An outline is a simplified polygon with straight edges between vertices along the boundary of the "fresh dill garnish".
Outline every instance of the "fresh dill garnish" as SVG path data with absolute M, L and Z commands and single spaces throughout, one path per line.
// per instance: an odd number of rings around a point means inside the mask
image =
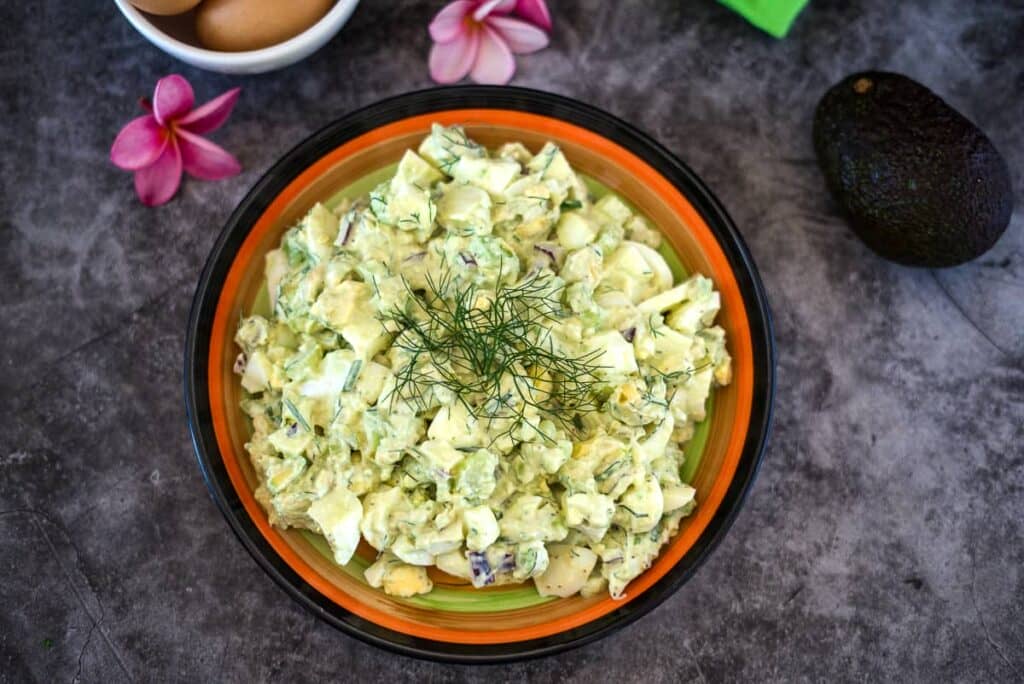
M 300 425 L 308 432 L 312 432 L 311 428 L 295 405 L 289 400 L 285 398 L 283 401 L 284 405 Z
M 427 276 L 427 291 L 416 291 L 406 282 L 407 304 L 382 315 L 382 323 L 395 337 L 394 346 L 407 354 L 407 360 L 397 368 L 395 385 L 386 399 L 406 401 L 424 411 L 428 406 L 428 399 L 433 388 L 441 388 L 453 394 L 473 418 L 486 421 L 496 440 L 526 425 L 550 442 L 554 439 L 541 429 L 540 422 L 546 418 L 575 434 L 575 416 L 598 409 L 599 403 L 594 392 L 601 366 L 596 362 L 603 350 L 595 350 L 579 355 L 565 354 L 556 344 L 548 325 L 560 319 L 561 307 L 551 274 L 535 273 L 515 284 L 498 283 L 493 291 L 455 282 L 451 271 L 445 268 L 438 277 Z

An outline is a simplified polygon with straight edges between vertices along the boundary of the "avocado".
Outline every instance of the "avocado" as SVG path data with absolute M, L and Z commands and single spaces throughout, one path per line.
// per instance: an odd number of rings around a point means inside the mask
M 984 133 L 925 86 L 901 74 L 870 71 L 851 75 L 831 88 L 816 107 L 813 130 L 814 149 L 832 195 L 849 218 L 853 231 L 875 252 L 890 260 L 910 266 L 941 267 L 957 265 L 978 257 L 992 247 L 1008 226 L 1014 204 L 1008 165 Z

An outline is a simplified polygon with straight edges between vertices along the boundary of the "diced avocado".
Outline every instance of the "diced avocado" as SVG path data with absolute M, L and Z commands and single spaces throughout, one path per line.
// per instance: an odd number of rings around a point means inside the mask
M 423 140 L 418 150 L 421 156 L 446 174 L 450 176 L 453 165 L 462 158 L 478 158 L 486 156 L 486 149 L 468 137 L 462 127 L 458 126 L 445 127 L 435 124 L 432 128 L 431 134 Z
M 521 494 L 514 498 L 511 503 L 505 510 L 500 522 L 501 537 L 516 542 L 543 541 L 560 541 L 568 534 L 568 530 L 557 509 L 551 502 L 539 496 L 530 494 Z
M 496 485 L 495 472 L 498 466 L 498 457 L 489 450 L 481 448 L 468 455 L 459 463 L 455 471 L 456 481 L 456 490 L 470 500 L 481 501 L 489 497 L 494 490 Z
M 265 265 L 264 269 L 271 310 L 275 309 L 280 284 L 290 268 L 287 255 L 282 249 L 275 249 L 268 252 L 265 257 Z
M 462 157 L 453 165 L 451 174 L 455 180 L 482 188 L 493 196 L 501 195 L 509 184 L 520 172 L 520 163 L 509 160 Z
M 304 226 L 304 231 L 308 246 L 319 256 L 326 258 L 330 257 L 331 246 L 337 236 L 339 224 L 338 216 L 325 207 L 322 203 L 317 202 L 303 220 Z
M 630 209 L 617 195 L 609 193 L 598 200 L 595 204 L 595 208 L 608 216 L 620 225 L 625 225 L 633 215 Z
M 547 142 L 540 151 L 528 162 L 527 167 L 531 172 L 540 174 L 540 178 L 571 181 L 575 175 L 563 153 L 558 147 L 551 142 Z
M 410 184 L 419 186 L 423 188 L 428 188 L 435 182 L 443 179 L 444 175 L 414 151 L 407 149 L 398 165 L 395 178 Z
M 271 494 L 278 494 L 295 481 L 306 470 L 307 462 L 304 457 L 292 455 L 270 461 L 265 471 L 265 477 L 266 485 Z

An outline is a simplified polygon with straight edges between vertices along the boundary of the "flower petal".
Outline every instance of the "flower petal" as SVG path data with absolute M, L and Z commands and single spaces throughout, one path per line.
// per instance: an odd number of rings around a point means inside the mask
M 510 12 L 515 8 L 516 0 L 484 0 L 477 8 L 473 14 L 473 18 L 478 22 L 482 22 L 485 18 L 493 13 L 506 14 Z
M 482 28 L 482 35 L 480 39 L 479 51 L 470 74 L 471 79 L 478 83 L 485 84 L 504 85 L 510 81 L 515 71 L 515 62 L 511 50 L 500 34 L 486 24 Z
M 525 54 L 537 51 L 547 46 L 549 42 L 549 38 L 545 32 L 533 25 L 521 20 L 502 16 L 489 16 L 486 23 L 497 31 L 508 45 L 512 52 L 516 54 Z
M 156 85 L 153 98 L 153 111 L 157 121 L 162 125 L 187 113 L 192 107 L 194 103 L 194 93 L 190 84 L 183 76 L 172 74 L 159 80 Z
M 464 32 L 449 43 L 435 43 L 430 51 L 429 64 L 431 77 L 439 83 L 445 84 L 454 83 L 464 78 L 473 66 L 478 54 L 481 40 L 481 30 L 477 29 Z
M 151 165 L 136 171 L 134 179 L 136 192 L 142 202 L 148 206 L 157 206 L 165 203 L 173 197 L 180 185 L 182 166 L 181 154 L 176 141 L 171 138 L 158 159 Z
M 240 172 L 241 166 L 235 157 L 221 147 L 210 141 L 180 128 L 178 132 L 182 162 L 184 170 L 193 176 L 206 180 L 216 180 L 235 175 Z
M 236 87 L 193 110 L 181 118 L 177 122 L 178 127 L 187 127 L 189 131 L 198 134 L 208 133 L 220 127 L 229 117 L 242 89 Z
M 546 31 L 552 30 L 552 21 L 545 0 L 517 0 L 515 11 L 522 18 Z
M 465 19 L 470 12 L 474 4 L 471 0 L 455 0 L 444 7 L 434 18 L 428 27 L 431 37 L 435 42 L 444 43 L 450 42 L 466 31 Z
M 168 137 L 166 130 L 161 127 L 151 115 L 144 115 L 133 120 L 124 126 L 116 137 L 110 152 L 110 158 L 113 164 L 125 170 L 137 170 L 154 163 L 164 150 Z

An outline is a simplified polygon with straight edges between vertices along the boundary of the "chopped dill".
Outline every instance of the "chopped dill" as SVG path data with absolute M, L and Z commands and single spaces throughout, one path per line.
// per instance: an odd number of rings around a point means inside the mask
M 343 387 L 343 392 L 348 392 L 352 390 L 355 385 L 361 370 L 362 364 L 363 363 L 361 359 L 356 359 L 350 366 Z
M 641 513 L 639 514 L 626 505 L 620 503 L 619 506 L 624 509 L 633 516 L 637 518 L 644 518 L 648 517 L 648 513 Z
M 285 398 L 283 402 L 285 406 L 299 424 L 308 432 L 312 432 L 311 428 L 295 405 L 289 400 Z

